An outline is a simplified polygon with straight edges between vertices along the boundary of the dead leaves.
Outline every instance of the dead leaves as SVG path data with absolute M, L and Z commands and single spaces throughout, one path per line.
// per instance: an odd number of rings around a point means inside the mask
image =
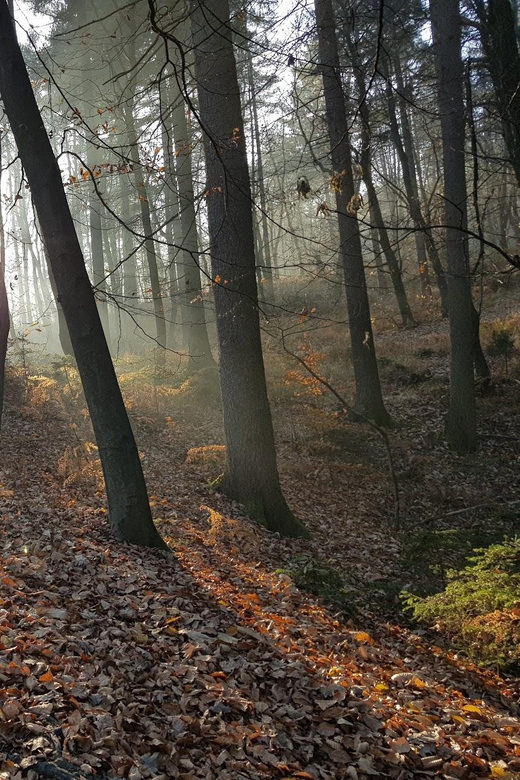
M 80 493 L 74 494 L 57 478 L 47 481 L 34 469 L 33 442 L 24 461 L 22 436 L 5 439 L 17 443 L 7 461 L 11 475 L 20 468 L 25 484 L 0 499 L 3 527 L 0 585 L 0 731 L 21 759 L 1 766 L 7 777 L 21 776 L 42 757 L 64 756 L 85 777 L 95 774 L 139 780 L 282 780 L 362 780 L 379 777 L 403 780 L 436 776 L 469 780 L 473 777 L 515 777 L 520 756 L 517 718 L 478 699 L 465 698 L 441 654 L 429 654 L 422 644 L 390 633 L 382 640 L 361 626 L 357 630 L 336 620 L 312 597 L 299 592 L 288 575 L 271 571 L 258 562 L 258 550 L 273 540 L 263 531 L 206 504 L 193 524 L 164 521 L 178 545 L 178 562 L 167 563 L 150 552 L 114 544 L 106 535 L 104 515 Z M 177 506 L 175 517 L 182 514 L 172 495 L 167 505 L 157 487 L 155 500 L 167 518 L 170 506 Z M 39 511 L 28 511 L 26 495 L 34 490 Z M 7 490 L 14 484 L 1 474 Z

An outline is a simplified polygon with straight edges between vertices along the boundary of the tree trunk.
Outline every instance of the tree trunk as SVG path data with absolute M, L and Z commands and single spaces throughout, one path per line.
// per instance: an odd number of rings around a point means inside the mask
M 346 30 L 347 43 L 354 70 L 358 93 L 359 108 L 362 125 L 361 132 L 361 163 L 363 175 L 369 201 L 370 213 L 379 234 L 381 248 L 385 256 L 402 321 L 404 327 L 414 325 L 414 318 L 407 297 L 399 264 L 388 235 L 385 225 L 379 201 L 372 177 L 372 163 L 370 113 L 366 96 L 365 79 L 349 29 Z
M 89 194 L 88 198 L 89 210 L 89 225 L 90 251 L 92 267 L 92 277 L 99 313 L 107 341 L 110 343 L 108 301 L 106 294 L 106 284 L 105 261 L 103 247 L 102 220 L 103 204 L 99 198 L 93 181 L 89 181 Z M 98 163 L 101 159 L 99 152 L 93 145 L 96 141 L 92 138 L 87 140 L 87 163 L 94 176 L 98 189 L 102 180 L 101 176 L 97 177 Z
M 17 40 L 6 0 L 0 0 L 0 92 L 33 197 L 59 296 L 67 322 L 98 446 L 106 484 L 111 531 L 117 539 L 154 547 L 166 547 L 153 523 L 139 456 L 118 384 L 64 190 L 60 171 L 40 115 Z
M 486 55 L 499 109 L 505 143 L 519 187 L 520 185 L 520 54 L 516 32 L 515 16 L 510 0 L 488 0 L 487 10 L 482 0 L 476 0 L 475 5 L 479 18 L 482 44 Z
M 427 251 L 435 274 L 440 296 L 441 313 L 443 317 L 448 316 L 448 296 L 447 283 L 444 271 L 436 246 L 421 209 L 413 151 L 413 141 L 406 112 L 402 113 L 403 139 L 400 135 L 396 106 L 393 88 L 388 73 L 386 73 L 386 94 L 391 136 L 400 161 L 403 178 L 410 215 L 416 226 L 415 240 L 421 287 L 424 294 L 428 293 L 429 279 Z
M 6 258 L 5 247 L 5 236 L 2 204 L 0 200 L 0 432 L 2 423 L 3 411 L 3 405 L 5 385 L 5 367 L 10 326 L 10 321 L 9 306 L 5 278 L 5 262 Z M 0 133 L 0 192 L 3 167 L 2 152 L 2 140 L 3 130 Z
M 181 78 L 180 64 L 172 80 L 172 121 L 175 146 L 175 171 L 177 179 L 180 217 L 182 232 L 184 299 L 184 308 L 183 323 L 186 327 L 188 352 L 192 369 L 215 366 L 210 347 L 206 323 L 202 290 L 198 240 L 192 167 L 192 145 L 187 123 L 185 102 L 177 80 Z
M 58 333 L 60 344 L 64 354 L 68 356 L 74 356 L 74 350 L 72 344 L 67 322 L 56 283 L 52 264 L 50 261 L 48 250 L 44 240 L 43 246 L 49 278 L 50 285 L 54 300 L 56 304 L 58 323 Z
M 460 454 L 475 450 L 477 443 L 475 397 L 473 370 L 474 332 L 473 306 L 471 296 L 467 229 L 467 200 L 465 170 L 465 115 L 463 95 L 463 68 L 461 54 L 461 26 L 458 0 L 430 0 L 435 62 L 438 86 L 438 104 L 440 112 L 443 146 L 444 190 L 450 324 L 451 356 L 451 369 L 450 405 L 446 426 L 446 434 L 450 447 Z
M 125 102 L 124 117 L 128 142 L 130 148 L 128 153 L 133 169 L 136 196 L 139 202 L 143 231 L 145 238 L 145 247 L 155 319 L 156 331 L 155 363 L 158 368 L 163 368 L 165 363 L 166 333 L 166 324 L 162 292 L 150 214 L 150 209 L 146 187 L 143 174 L 133 116 L 134 106 L 133 95 Z
M 170 92 L 165 72 L 160 84 L 159 93 L 161 112 L 161 132 L 165 173 L 165 187 L 164 191 L 165 207 L 165 234 L 167 245 L 168 290 L 170 301 L 168 312 L 168 345 L 170 349 L 178 349 L 182 347 L 183 335 L 183 329 L 178 321 L 179 314 L 179 259 L 182 243 L 182 232 L 180 223 L 179 206 L 173 149 L 173 134 L 171 125 Z
M 295 519 L 288 507 L 280 488 L 271 415 L 268 401 L 260 336 L 250 184 L 239 90 L 230 24 L 228 0 L 194 0 L 192 7 L 193 39 L 201 124 L 203 128 L 207 183 L 207 203 L 213 277 L 215 281 L 215 298 L 220 359 L 219 369 L 227 450 L 227 465 L 221 487 L 226 494 L 243 504 L 247 511 L 270 529 L 289 536 L 307 535 L 306 529 Z
M 261 266 L 262 277 L 265 281 L 265 292 L 264 297 L 267 303 L 275 303 L 272 263 L 267 211 L 267 203 L 263 167 L 256 89 L 254 81 L 253 61 L 251 52 L 247 49 L 247 65 L 251 99 L 251 116 L 253 135 L 252 151 L 256 148 L 256 175 L 260 204 L 259 219 L 261 231 Z
M 381 390 L 373 336 L 357 215 L 349 213 L 349 206 L 355 193 L 352 171 L 351 151 L 343 87 L 341 82 L 335 20 L 331 0 L 314 0 L 318 31 L 319 54 L 323 81 L 327 123 L 333 168 L 339 179 L 336 195 L 340 240 L 340 249 L 345 281 L 353 363 L 356 387 L 356 407 L 379 424 L 390 425 L 391 419 L 384 406 Z

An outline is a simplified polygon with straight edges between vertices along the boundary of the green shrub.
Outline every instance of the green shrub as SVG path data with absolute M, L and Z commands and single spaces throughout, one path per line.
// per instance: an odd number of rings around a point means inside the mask
M 447 572 L 451 569 L 462 566 L 474 549 L 501 542 L 506 536 L 515 534 L 517 524 L 513 522 L 507 524 L 496 520 L 493 530 L 478 526 L 466 529 L 451 529 L 431 530 L 421 529 L 404 534 L 402 541 L 401 565 L 405 569 L 421 579 L 428 588 L 436 590 L 445 585 Z
M 406 608 L 411 610 L 415 619 L 434 627 L 446 634 L 455 648 L 460 649 L 477 662 L 509 671 L 519 671 L 520 663 L 520 540 L 516 538 L 485 548 L 477 549 L 469 559 L 469 564 L 459 571 L 451 570 L 447 572 L 448 583 L 443 592 L 423 598 L 407 593 L 402 596 Z
M 511 330 L 506 327 L 499 329 L 493 330 L 490 342 L 487 349 L 488 353 L 491 357 L 502 357 L 504 360 L 506 377 L 508 374 L 508 364 L 514 353 L 515 347 L 515 342 Z

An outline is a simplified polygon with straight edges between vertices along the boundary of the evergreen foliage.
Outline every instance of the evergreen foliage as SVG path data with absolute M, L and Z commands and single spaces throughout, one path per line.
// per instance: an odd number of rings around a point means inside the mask
M 416 620 L 434 627 L 447 635 L 455 648 L 461 650 L 474 660 L 486 665 L 509 671 L 519 671 L 520 661 L 520 537 L 487 547 L 476 549 L 468 564 L 462 570 L 450 570 L 447 574 L 448 583 L 444 591 L 424 598 L 407 593 L 403 594 L 403 601 Z

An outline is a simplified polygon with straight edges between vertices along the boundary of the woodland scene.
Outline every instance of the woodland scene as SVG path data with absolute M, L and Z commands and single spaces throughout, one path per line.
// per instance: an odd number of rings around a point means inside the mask
M 517 0 L 88 0 L 0 0 L 0 780 L 178 780 L 520 779 L 520 12 Z

